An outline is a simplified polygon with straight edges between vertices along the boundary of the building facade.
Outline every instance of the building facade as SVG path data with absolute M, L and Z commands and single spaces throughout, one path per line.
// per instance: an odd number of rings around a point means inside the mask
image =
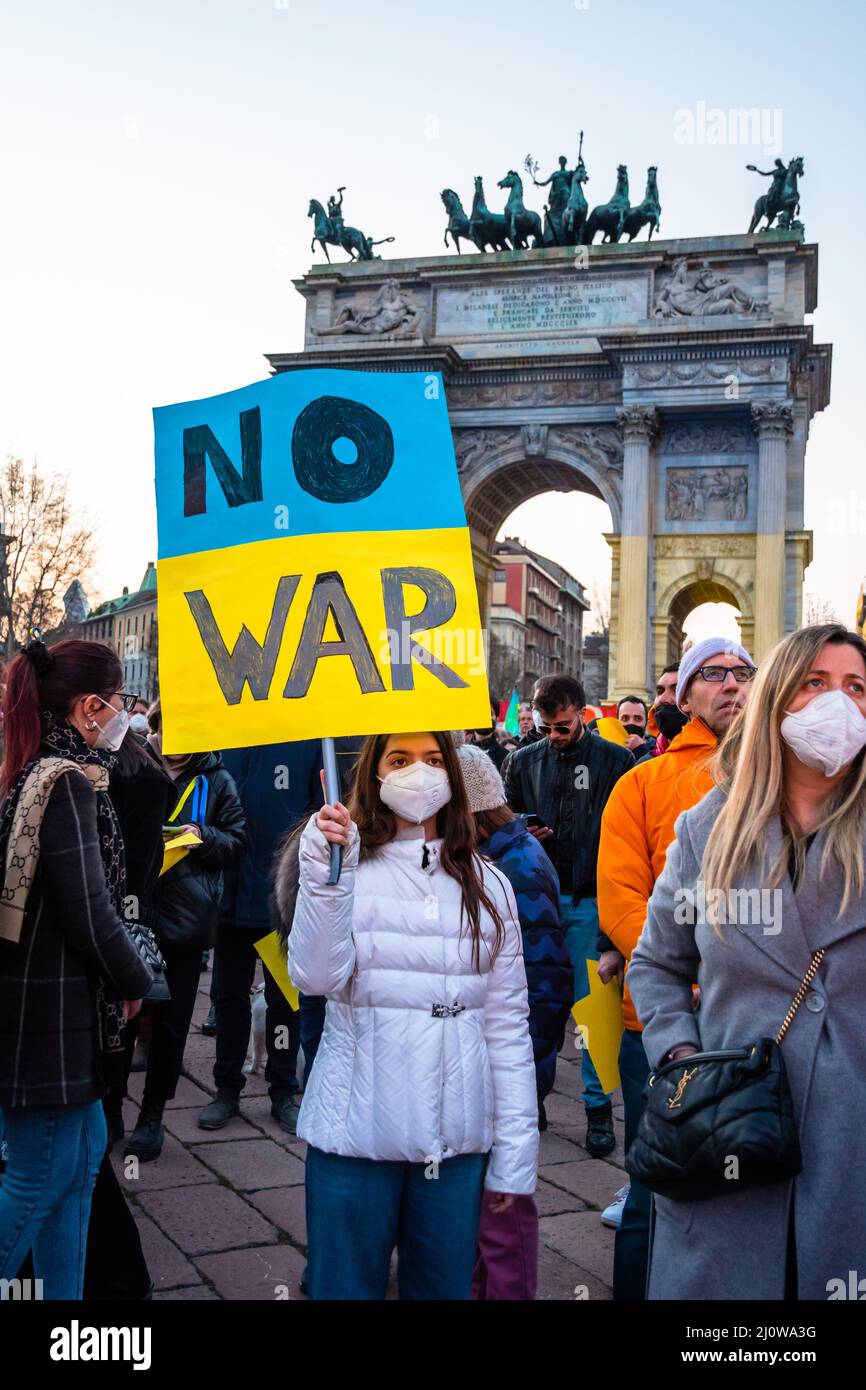
M 139 695 L 149 702 L 156 698 L 158 691 L 158 642 L 156 569 L 153 562 L 149 562 L 140 587 L 131 593 L 126 586 L 119 597 L 104 601 L 91 611 L 81 624 L 81 635 L 86 638 L 105 642 L 114 648 L 122 664 L 124 675 L 124 688 Z
M 516 538 L 507 538 L 493 546 L 493 582 L 489 621 L 491 665 L 490 678 L 491 688 L 504 697 L 516 685 L 521 698 L 529 698 L 534 681 L 545 675 L 568 674 L 581 678 L 584 614 L 589 608 L 582 585 L 560 565 L 530 549 Z

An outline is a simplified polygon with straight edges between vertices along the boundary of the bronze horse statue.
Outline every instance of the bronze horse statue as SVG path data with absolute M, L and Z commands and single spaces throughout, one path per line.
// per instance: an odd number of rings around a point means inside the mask
M 482 177 L 476 176 L 474 182 L 474 193 L 472 211 L 469 221 L 469 236 L 479 251 L 486 251 L 489 244 L 494 251 L 511 249 L 509 245 L 509 236 L 504 216 L 490 211 L 486 205 Z
M 617 182 L 614 194 L 608 203 L 594 208 L 585 225 L 584 232 L 584 244 L 591 245 L 597 231 L 603 231 L 603 242 L 618 242 L 622 234 L 624 221 L 629 211 L 629 192 L 627 166 L 620 164 L 617 170 Z
M 460 236 L 471 242 L 470 221 L 464 210 L 458 194 L 453 189 L 443 189 L 440 195 L 449 217 L 444 236 L 444 243 L 447 248 L 449 231 L 458 254 L 460 253 Z
M 583 191 L 582 184 L 590 179 L 581 156 L 572 178 L 569 197 L 563 216 L 563 228 L 568 244 L 580 244 L 585 226 L 588 210 L 588 204 Z
M 372 247 L 379 243 L 365 237 L 357 228 L 341 225 L 341 230 L 337 230 L 320 202 L 311 198 L 307 216 L 315 218 L 314 233 L 311 243 L 311 253 L 314 249 L 318 240 L 330 264 L 330 258 L 327 248 L 328 244 L 339 246 L 349 254 L 351 260 L 373 260 Z M 391 241 L 394 237 L 383 240 Z
M 648 240 L 651 240 L 653 232 L 659 230 L 660 208 L 657 181 L 657 166 L 649 166 L 647 173 L 647 180 L 645 196 L 642 203 L 628 210 L 623 225 L 623 234 L 628 236 L 628 241 L 632 242 L 644 226 L 649 224 Z
M 749 235 L 755 231 L 761 219 L 766 217 L 766 226 L 760 230 L 771 229 L 774 220 L 778 219 L 777 225 L 781 228 L 790 228 L 800 208 L 798 186 L 798 177 L 804 176 L 804 162 L 802 156 L 798 156 L 789 161 L 783 182 L 775 178 L 768 192 L 762 195 L 756 200 L 752 217 L 748 230 Z M 746 167 L 755 172 L 763 173 L 751 165 Z M 777 191 L 780 182 L 781 190 Z
M 523 202 L 523 185 L 519 174 L 514 170 L 510 170 L 498 183 L 497 187 L 510 190 L 504 216 L 507 234 L 515 249 L 528 249 L 528 237 L 533 236 L 533 248 L 543 247 L 543 231 L 541 219 L 538 213 L 526 208 Z

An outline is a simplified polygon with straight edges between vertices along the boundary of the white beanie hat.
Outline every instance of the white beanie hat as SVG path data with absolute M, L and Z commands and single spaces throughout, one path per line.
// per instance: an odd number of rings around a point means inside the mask
M 506 800 L 503 782 L 498 770 L 489 755 L 477 745 L 465 744 L 457 748 L 458 759 L 460 763 L 470 807 L 473 812 L 479 812 L 496 808 L 505 804 Z
M 685 653 L 681 659 L 678 672 L 676 691 L 676 704 L 682 710 L 682 700 L 686 694 L 688 684 L 701 666 L 712 663 L 711 658 L 721 655 L 736 656 L 745 664 L 754 667 L 755 664 L 747 650 L 730 638 L 720 637 L 710 637 L 696 644 Z

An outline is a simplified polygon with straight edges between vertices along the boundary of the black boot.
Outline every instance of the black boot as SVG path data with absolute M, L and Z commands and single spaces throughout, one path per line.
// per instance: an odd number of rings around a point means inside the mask
M 616 1143 L 613 1126 L 612 1105 L 609 1101 L 600 1106 L 586 1107 L 587 1127 L 585 1146 L 588 1152 L 594 1157 L 602 1157 L 612 1152 Z
M 272 1117 L 276 1119 L 283 1130 L 292 1135 L 296 1135 L 296 1130 L 300 1107 L 292 1093 L 272 1100 L 271 1111 Z
M 124 1151 L 124 1156 L 136 1156 L 143 1162 L 155 1160 L 159 1157 L 164 1143 L 165 1131 L 162 1123 L 163 1107 L 154 1105 L 142 1105 L 136 1127 L 127 1141 Z
M 222 1128 L 232 1118 L 240 1113 L 238 1096 L 233 1092 L 222 1090 L 217 1093 L 216 1098 L 201 1110 L 198 1119 L 198 1126 L 206 1130 L 214 1130 Z
M 125 1131 L 122 1109 L 122 1101 L 119 1097 L 112 1094 L 105 1098 L 103 1104 L 108 1130 L 108 1146 L 110 1150 L 114 1144 L 123 1140 Z
M 201 1032 L 207 1036 L 214 1036 L 217 1030 L 216 1021 L 215 1006 L 211 1004 L 206 1020 L 201 1025 Z

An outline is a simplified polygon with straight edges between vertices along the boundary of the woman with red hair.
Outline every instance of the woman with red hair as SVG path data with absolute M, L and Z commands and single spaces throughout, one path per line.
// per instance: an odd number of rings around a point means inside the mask
M 111 1085 L 124 1079 L 124 1024 L 136 1013 L 152 979 L 124 925 L 124 862 L 122 841 L 107 790 L 109 773 L 128 726 L 129 696 L 122 691 L 122 671 L 114 650 L 102 644 L 72 639 L 49 650 L 34 640 L 8 666 L 3 709 L 4 755 L 0 777 L 0 866 L 0 1099 L 6 1127 L 8 1163 L 0 1195 L 0 1279 L 15 1278 L 29 1250 L 46 1299 L 81 1299 L 90 1199 L 108 1139 L 101 1100 Z

